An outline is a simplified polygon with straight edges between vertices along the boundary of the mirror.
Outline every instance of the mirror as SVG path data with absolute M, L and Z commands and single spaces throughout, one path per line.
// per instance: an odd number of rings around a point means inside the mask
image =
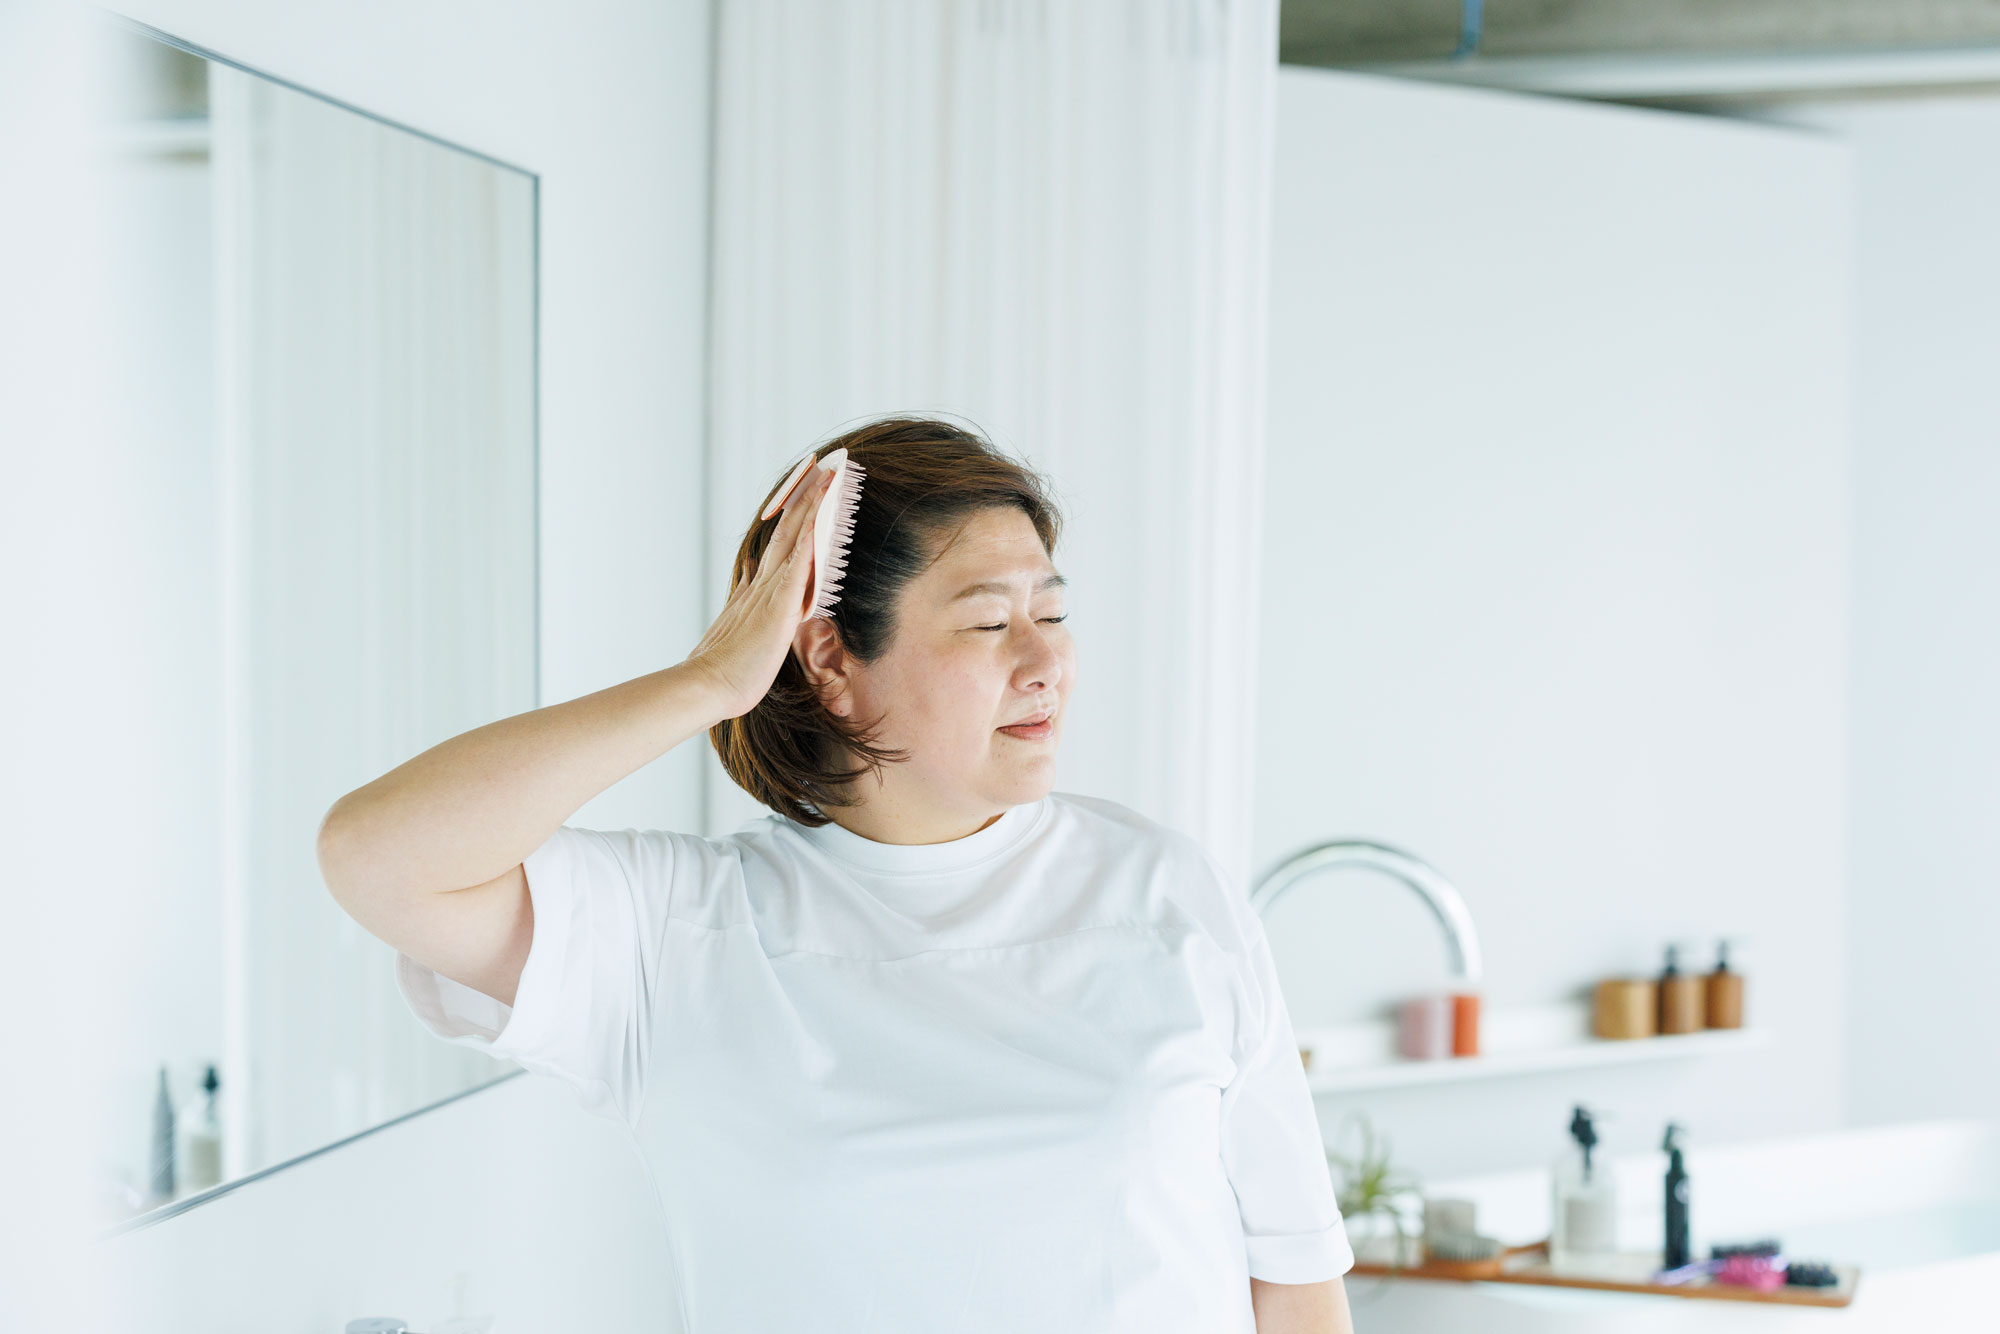
M 155 809 L 117 823 L 157 849 L 153 892 L 173 898 L 175 926 L 129 989 L 146 1004 L 112 1035 L 120 1078 L 98 1187 L 107 1224 L 164 1216 L 272 1167 L 497 1079 L 514 1067 L 428 1038 L 404 1008 L 394 982 L 394 953 L 343 914 L 321 883 L 313 846 L 320 818 L 335 799 L 445 738 L 537 705 L 536 177 L 267 77 L 115 16 L 105 17 L 99 164 L 109 201 L 105 264 L 118 303 L 114 420 L 147 472 L 143 569 L 131 570 L 154 614 L 143 627 L 157 736 L 135 739 L 133 764 L 160 754 Z

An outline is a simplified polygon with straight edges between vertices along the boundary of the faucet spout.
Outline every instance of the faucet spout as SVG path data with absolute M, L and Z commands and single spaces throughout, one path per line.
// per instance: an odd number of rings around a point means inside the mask
M 1445 936 L 1455 983 L 1462 990 L 1472 990 L 1480 980 L 1483 964 L 1477 935 L 1469 912 L 1460 894 L 1439 871 L 1411 854 L 1385 844 L 1361 840 L 1337 840 L 1311 846 L 1283 860 L 1257 880 L 1248 898 L 1260 917 L 1289 890 L 1317 872 L 1346 867 L 1362 867 L 1382 872 L 1403 883 L 1425 902 Z

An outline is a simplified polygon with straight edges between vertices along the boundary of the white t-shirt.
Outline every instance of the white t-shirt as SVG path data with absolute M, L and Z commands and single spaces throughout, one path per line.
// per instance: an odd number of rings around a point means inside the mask
M 1352 1263 L 1299 1053 L 1259 919 L 1197 842 L 1109 800 L 1054 792 L 957 841 L 898 846 L 769 814 L 720 839 L 665 831 L 560 829 L 524 863 L 534 910 L 533 941 L 512 1009 L 400 956 L 399 987 L 430 1031 L 568 1082 L 588 1110 L 626 1123 L 654 1177 L 689 1334 L 816 1333 L 1254 1334 L 1248 1278 L 1300 1284 L 1341 1276 Z

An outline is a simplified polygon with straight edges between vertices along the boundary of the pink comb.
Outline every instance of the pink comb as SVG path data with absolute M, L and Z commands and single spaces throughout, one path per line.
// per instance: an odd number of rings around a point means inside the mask
M 851 540 L 865 471 L 860 464 L 850 461 L 845 447 L 830 451 L 817 465 L 834 475 L 814 518 L 814 548 L 812 574 L 809 586 L 806 618 L 831 616 L 832 609 L 838 601 L 841 579 L 846 567 L 846 548 Z M 760 517 L 765 520 L 776 514 L 816 460 L 810 455 L 799 463 L 776 493 Z

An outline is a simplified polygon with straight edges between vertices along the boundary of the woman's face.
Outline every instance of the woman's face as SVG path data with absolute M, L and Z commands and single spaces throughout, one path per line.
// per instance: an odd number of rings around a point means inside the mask
M 983 828 L 1007 808 L 1045 796 L 1052 784 L 1054 760 L 1075 678 L 1074 646 L 1066 624 L 1062 582 L 1026 513 L 996 506 L 969 516 L 957 541 L 901 593 L 892 645 L 876 663 L 863 666 L 840 653 L 825 620 L 805 622 L 798 642 L 808 663 L 839 666 L 827 706 L 846 717 L 880 721 L 874 744 L 908 750 L 909 758 L 859 782 L 864 807 L 833 810 L 842 825 L 877 841 L 911 843 L 945 841 Z M 1023 735 L 1002 729 L 1047 713 L 1045 736 Z

